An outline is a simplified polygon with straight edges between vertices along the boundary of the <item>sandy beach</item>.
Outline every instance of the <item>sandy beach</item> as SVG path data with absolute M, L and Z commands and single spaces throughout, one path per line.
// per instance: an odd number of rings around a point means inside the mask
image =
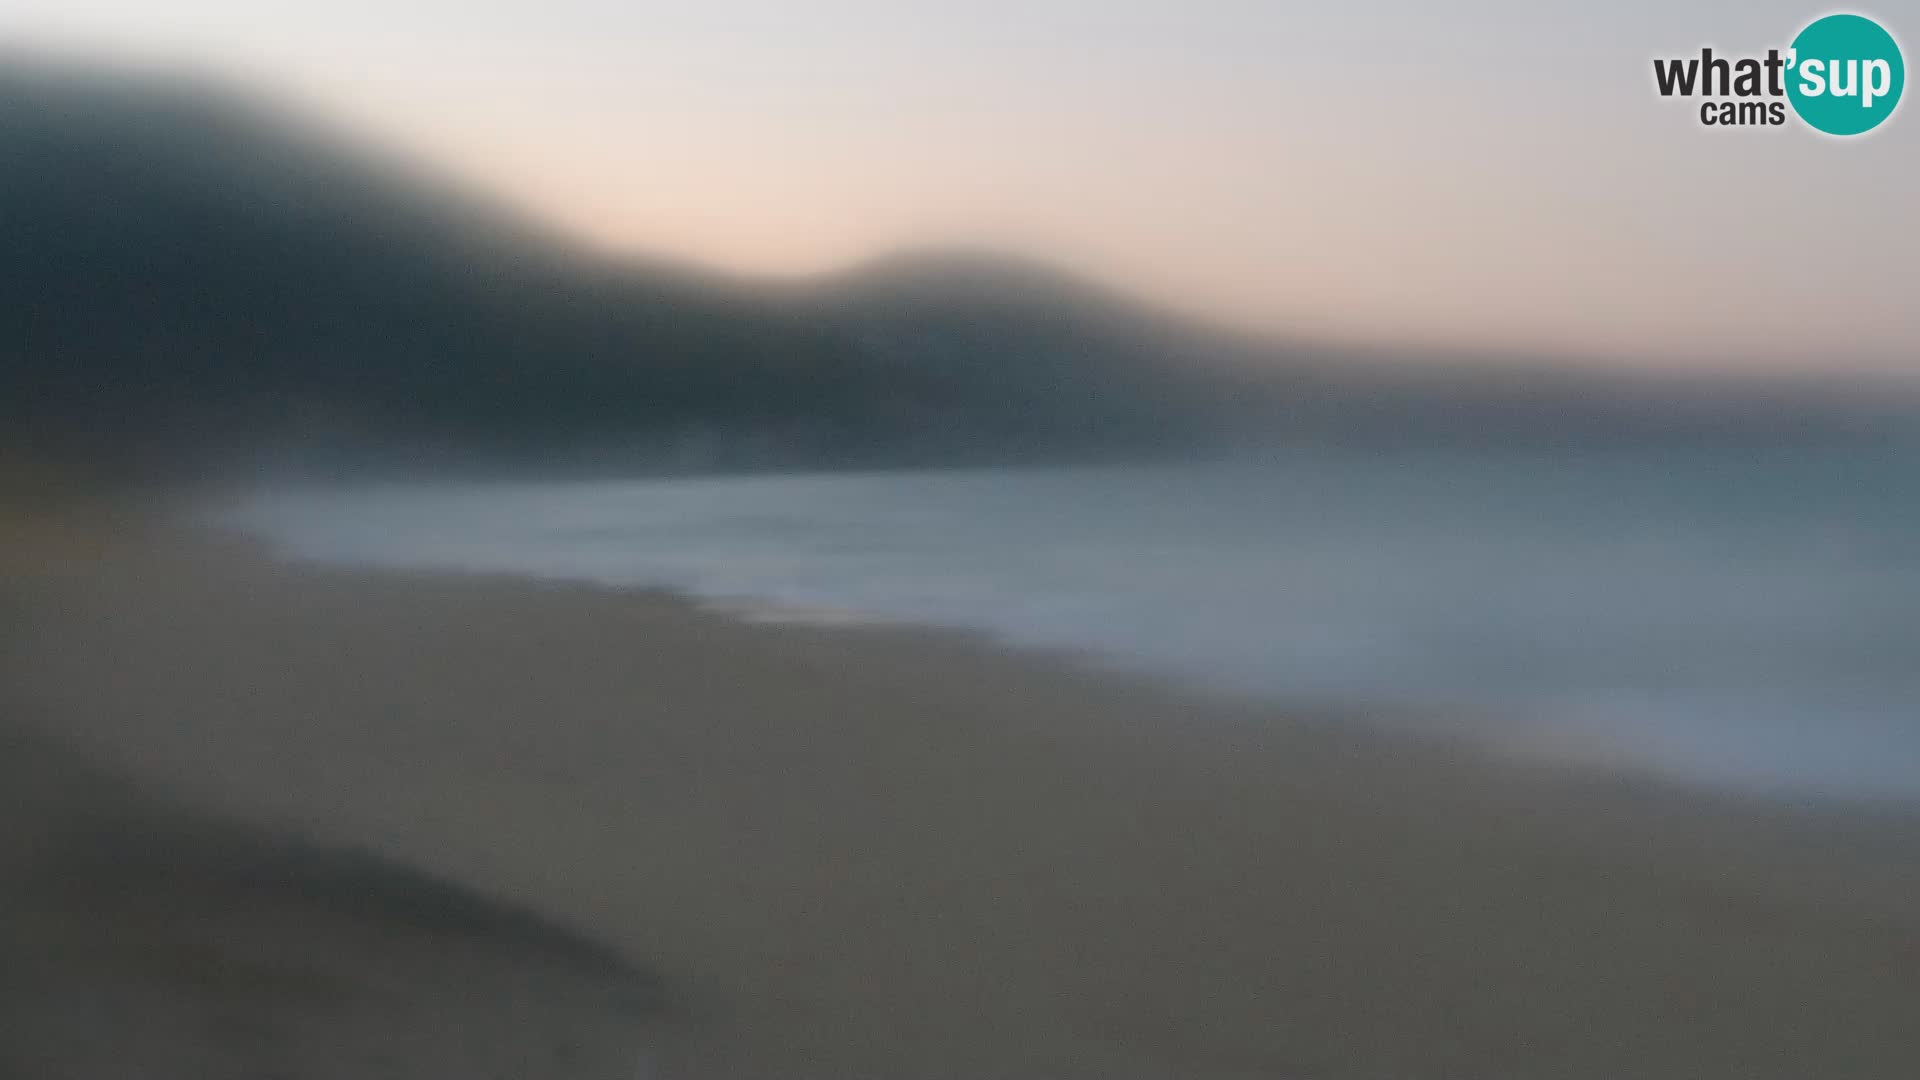
M 603 1076 L 757 1078 L 1352 1078 L 1912 1078 L 1920 1068 L 1920 828 L 1909 813 L 1690 793 L 1649 781 L 1500 762 L 1463 746 L 1382 736 L 1278 706 L 1237 703 L 940 633 L 749 625 L 700 611 L 671 596 L 496 578 L 360 572 L 280 564 L 252 547 L 168 528 L 9 541 L 0 699 L 9 726 L 8 898 L 13 956 L 0 1063 L 32 1061 L 8 1076 Z M 190 1003 L 244 998 L 243 1023 Z

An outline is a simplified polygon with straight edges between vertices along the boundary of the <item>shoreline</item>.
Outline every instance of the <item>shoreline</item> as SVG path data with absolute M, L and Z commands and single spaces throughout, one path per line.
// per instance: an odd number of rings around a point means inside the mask
M 247 557 L 283 566 L 291 571 L 583 590 L 675 605 L 691 613 L 749 627 L 790 628 L 797 633 L 889 637 L 980 654 L 1010 663 L 1066 669 L 1083 679 L 1135 685 L 1223 716 L 1253 716 L 1290 725 L 1343 727 L 1361 741 L 1423 743 L 1503 768 L 1564 774 L 1567 783 L 1609 786 L 1670 800 L 1704 799 L 1765 813 L 1776 810 L 1815 815 L 1912 821 L 1920 830 L 1920 792 L 1859 787 L 1827 791 L 1808 783 L 1766 782 L 1707 776 L 1573 729 L 1544 730 L 1533 723 L 1455 704 L 1425 709 L 1403 701 L 1315 698 L 1226 686 L 1140 658 L 1086 647 L 1029 642 L 986 628 L 912 620 L 862 610 L 785 605 L 759 596 L 705 594 L 672 585 L 607 581 L 589 577 L 491 569 L 368 563 L 303 553 L 237 525 L 210 523 L 199 514 L 172 521 L 179 534 L 248 553 Z M 1425 717 L 1435 714 L 1475 719 L 1441 723 Z
M 195 519 L 261 539 L 283 556 L 344 568 L 495 574 L 619 589 L 677 589 L 705 607 L 755 623 L 891 628 L 946 627 L 1123 677 L 1147 676 L 1198 697 L 1246 697 L 1294 714 L 1359 716 L 1368 726 L 1466 741 L 1518 759 L 1641 773 L 1712 790 L 1920 808 L 1920 751 L 1907 721 L 1920 687 L 1881 643 L 1901 637 L 1897 602 L 1915 584 L 1885 520 L 1861 521 L 1862 536 L 1885 536 L 1854 558 L 1835 546 L 1804 550 L 1790 519 L 1768 518 L 1747 541 L 1725 533 L 1740 518 L 1674 506 L 1671 492 L 1631 470 L 1597 468 L 1592 483 L 1632 503 L 1647 519 L 1571 510 L 1577 480 L 1530 456 L 1497 458 L 1462 476 L 1373 454 L 1328 472 L 1308 465 L 1260 476 L 1238 467 L 1118 469 L 1097 477 L 1044 469 L 958 478 L 713 477 L 696 480 L 272 490 L 220 500 Z M 1287 521 L 1285 506 L 1336 482 L 1353 493 L 1320 523 Z M 1505 484 L 1513 486 L 1508 528 L 1467 509 Z M 1171 526 L 1134 522 L 1129 499 L 1166 499 Z M 1244 510 L 1224 511 L 1228 483 L 1270 492 Z M 1399 515 L 1433 512 L 1433 534 L 1420 540 Z M 1429 503 L 1428 488 L 1456 490 L 1458 508 Z M 1882 593 L 1886 602 L 1845 603 L 1855 591 Z M 1664 544 L 1639 534 L 1670 529 Z
M 650 1035 L 662 1077 L 1273 1076 L 1907 1076 L 1920 1056 L 1912 962 L 1920 935 L 1920 821 L 1913 814 L 1672 790 L 1666 783 L 1502 762 L 1443 741 L 1351 731 L 1337 718 L 1304 718 L 935 630 L 744 624 L 666 595 L 484 575 L 354 570 L 278 561 L 246 546 L 164 529 L 27 589 L 31 637 L 4 672 L 25 713 L 100 759 L 220 815 L 379 855 L 574 928 L 657 975 L 682 1011 Z

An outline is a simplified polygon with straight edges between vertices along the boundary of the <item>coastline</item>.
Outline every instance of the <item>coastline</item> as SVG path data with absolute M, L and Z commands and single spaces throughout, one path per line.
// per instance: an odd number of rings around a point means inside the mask
M 1456 744 L 1363 731 L 935 631 L 750 624 L 666 595 L 490 576 L 349 570 L 274 561 L 253 545 L 152 528 L 20 586 L 27 628 L 0 676 L 25 720 L 149 786 L 222 818 L 407 865 L 571 929 L 659 977 L 675 1009 L 646 1033 L 662 1077 L 1617 1077 L 1908 1077 L 1919 1062 L 1920 832 L 1909 812 L 1795 805 L 1495 759 Z

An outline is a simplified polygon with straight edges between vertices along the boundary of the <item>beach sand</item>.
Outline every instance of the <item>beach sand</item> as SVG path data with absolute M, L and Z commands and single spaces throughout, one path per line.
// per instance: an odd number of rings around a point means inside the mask
M 485 577 L 360 572 L 282 565 L 241 544 L 151 527 L 14 562 L 0 691 L 12 725 L 58 738 L 17 744 L 66 765 L 13 772 L 74 778 L 14 808 L 7 859 L 57 886 L 103 893 L 118 879 L 171 882 L 178 895 L 144 923 L 105 902 L 53 902 L 14 881 L 9 904 L 60 925 L 58 934 L 18 934 L 10 1009 L 39 1018 L 0 1029 L 44 1062 L 174 1052 L 151 1069 L 47 1068 L 24 1076 L 599 1076 L 639 1039 L 652 1075 L 676 1078 L 1605 1078 L 1898 1078 L 1920 1076 L 1920 830 L 1908 813 L 1690 793 L 1645 780 L 1499 761 L 1462 745 L 1377 734 L 1280 706 L 1239 703 L 940 633 L 745 625 L 661 595 Z M 244 975 L 252 1015 L 227 1027 L 120 1002 L 139 1022 L 76 1014 L 47 985 L 112 997 L 130 967 L 218 998 Z M 126 824 L 86 872 L 46 855 L 75 810 L 106 805 Z M 425 1065 L 356 1071 L 323 1047 L 372 1044 Z M 184 922 L 224 935 L 213 975 L 199 951 L 166 948 Z M 179 1056 L 239 1039 L 247 1068 L 196 1071 Z M 275 867 L 271 903 L 232 883 L 231 865 Z M 446 897 L 425 919 L 396 896 Z M 577 1060 L 524 1056 L 563 1042 Z M 388 1001 L 385 1019 L 342 1002 Z

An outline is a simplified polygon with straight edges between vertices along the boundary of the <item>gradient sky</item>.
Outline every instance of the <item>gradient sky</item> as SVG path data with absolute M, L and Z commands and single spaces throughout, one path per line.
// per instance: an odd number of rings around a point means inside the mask
M 991 245 L 1042 256 L 1185 309 L 1260 328 L 1325 339 L 1575 353 L 1605 362 L 1920 372 L 1920 103 L 1864 139 L 1828 140 L 1802 128 L 1704 129 L 1691 105 L 1654 94 L 1650 59 L 1700 50 L 1762 54 L 1828 8 L 1769 0 L 1291 4 L 1277 0 L 688 0 L 423 0 L 169 0 L 18 0 L 0 10 L 0 40 L 70 51 L 183 61 L 258 80 L 463 175 L 602 246 L 675 255 L 741 271 L 811 273 L 909 245 Z M 1854 8 L 1883 18 L 1916 63 L 1920 8 Z

